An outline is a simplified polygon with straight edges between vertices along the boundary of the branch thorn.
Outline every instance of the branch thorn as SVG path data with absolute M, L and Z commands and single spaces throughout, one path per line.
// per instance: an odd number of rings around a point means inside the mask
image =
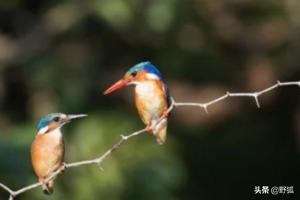
M 97 165 L 99 170 L 103 172 L 104 170 L 104 169 L 99 162 Z
M 260 104 L 258 99 L 258 95 L 257 92 L 254 96 L 255 101 L 258 108 L 260 108 Z
M 207 105 L 204 105 L 203 108 L 204 109 L 206 114 L 208 114 L 208 110 Z
M 123 135 L 120 135 L 122 139 L 123 140 L 127 140 L 128 138 L 128 137 L 122 134 Z

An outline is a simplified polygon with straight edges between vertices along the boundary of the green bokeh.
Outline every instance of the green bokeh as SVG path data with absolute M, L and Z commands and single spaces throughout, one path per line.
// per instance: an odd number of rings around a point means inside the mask
M 127 0 L 55 1 L 45 0 L 39 1 L 15 0 L 0 2 L 0 181 L 15 190 L 37 181 L 31 168 L 30 157 L 30 145 L 36 133 L 36 126 L 41 117 L 51 112 L 86 113 L 90 116 L 69 124 L 63 128 L 66 144 L 66 162 L 70 162 L 96 158 L 101 155 L 120 139 L 120 134 L 127 134 L 144 127 L 136 112 L 132 89 L 126 89 L 109 96 L 102 96 L 103 91 L 126 72 L 129 67 L 141 61 L 149 60 L 160 69 L 176 100 L 203 101 L 217 97 L 228 91 L 251 91 L 268 87 L 277 80 L 300 80 L 299 56 L 300 4 L 296 1 L 242 1 L 178 0 L 152 1 Z M 183 199 L 230 200 L 255 198 L 253 191 L 255 186 L 294 186 L 296 193 L 299 186 L 300 143 L 299 138 L 299 87 L 285 87 L 260 98 L 263 108 L 257 109 L 252 99 L 231 99 L 210 108 L 207 116 L 201 109 L 179 108 L 170 117 L 167 143 L 161 146 L 156 144 L 154 137 L 146 133 L 130 140 L 104 161 L 102 166 L 86 166 L 67 170 L 57 178 L 54 195 L 50 197 L 43 195 L 40 188 L 22 194 L 18 199 L 71 199 L 75 200 L 92 199 L 155 199 L 170 200 Z M 0 189 L 0 199 L 8 199 L 8 194 Z

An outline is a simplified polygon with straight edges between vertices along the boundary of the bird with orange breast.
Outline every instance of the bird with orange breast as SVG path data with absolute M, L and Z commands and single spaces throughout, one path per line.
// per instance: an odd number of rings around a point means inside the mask
M 149 62 L 142 62 L 135 65 L 126 73 L 122 79 L 117 82 L 107 89 L 104 93 L 105 95 L 111 93 L 128 85 L 135 85 L 135 103 L 139 114 L 142 120 L 146 126 L 146 131 L 153 133 L 156 137 L 158 144 L 164 144 L 166 140 L 167 136 L 167 111 L 171 103 L 171 99 L 170 97 L 168 88 L 163 79 L 161 74 L 157 68 Z M 158 123 L 162 116 L 166 116 L 163 120 Z
M 62 126 L 71 121 L 80 118 L 88 116 L 84 114 L 76 115 L 68 115 L 61 113 L 53 113 L 48 115 L 41 119 L 38 125 L 38 131 L 33 142 L 31 146 L 31 158 L 33 169 L 40 182 L 42 183 L 42 188 L 44 193 L 49 195 L 53 193 L 54 179 L 48 180 L 53 173 L 59 169 L 64 170 L 64 141 L 63 136 L 61 130 Z

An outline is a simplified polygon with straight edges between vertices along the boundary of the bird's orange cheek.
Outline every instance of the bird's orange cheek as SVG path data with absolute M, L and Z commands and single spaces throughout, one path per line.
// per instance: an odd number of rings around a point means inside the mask
M 51 122 L 48 126 L 48 132 L 50 132 L 55 129 L 59 127 L 59 123 L 57 122 Z
M 139 81 L 143 81 L 147 80 L 147 72 L 143 71 L 141 72 L 139 72 L 136 77 L 136 80 Z

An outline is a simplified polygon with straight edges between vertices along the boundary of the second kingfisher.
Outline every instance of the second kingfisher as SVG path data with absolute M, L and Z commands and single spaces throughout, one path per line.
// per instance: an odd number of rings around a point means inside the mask
M 158 144 L 162 144 L 166 141 L 167 135 L 167 118 L 163 119 L 158 125 L 153 128 L 152 126 L 156 124 L 159 119 L 164 115 L 167 117 L 167 111 L 170 105 L 171 101 L 168 88 L 164 82 L 161 74 L 157 68 L 149 62 L 142 62 L 135 65 L 125 74 L 123 78 L 107 89 L 104 93 L 105 95 L 113 92 L 117 90 L 122 88 L 127 85 L 135 85 L 135 103 L 139 114 L 142 120 L 146 126 L 147 131 L 152 132 L 156 137 Z
M 88 116 L 84 114 L 76 115 L 68 115 L 61 113 L 53 113 L 46 116 L 40 120 L 38 127 L 38 131 L 36 136 L 31 146 L 31 158 L 32 164 L 34 171 L 42 185 L 43 190 L 45 194 L 53 194 L 54 179 L 48 180 L 55 171 L 59 169 L 64 169 L 64 142 L 62 133 L 60 129 L 64 125 L 69 122 L 76 119 Z

